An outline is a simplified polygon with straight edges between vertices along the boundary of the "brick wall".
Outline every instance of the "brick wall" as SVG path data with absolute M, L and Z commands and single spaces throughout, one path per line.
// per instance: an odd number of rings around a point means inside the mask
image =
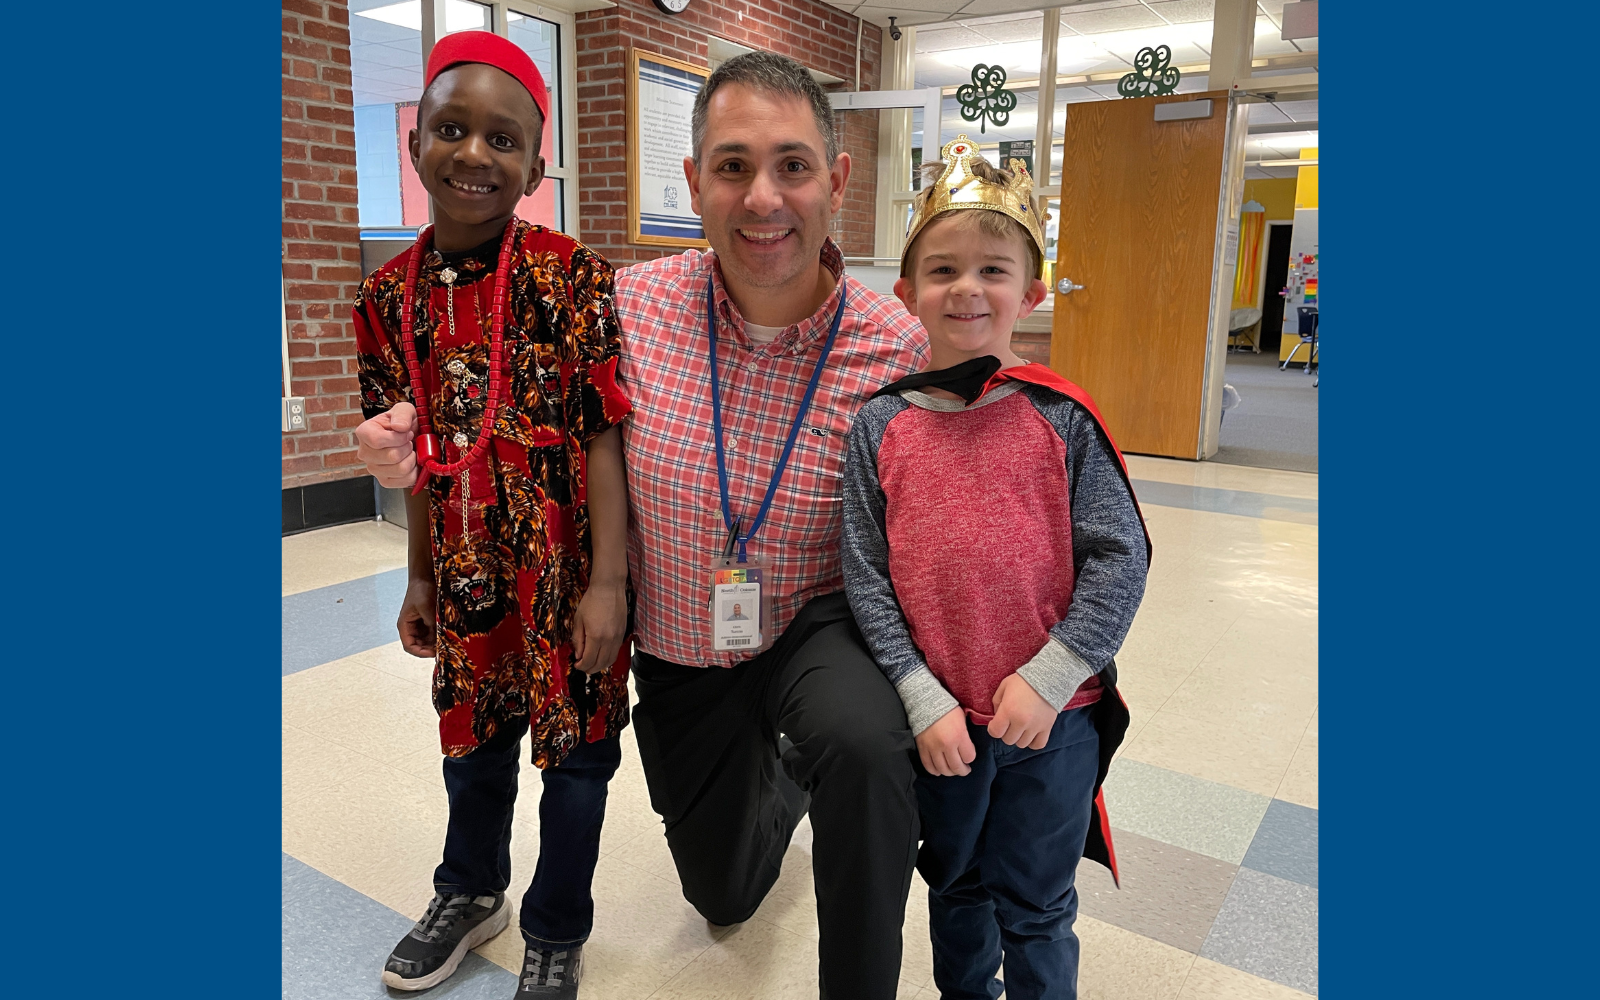
M 1025 361 L 1031 361 L 1048 366 L 1050 361 L 1051 333 L 1047 331 L 1041 332 L 1032 332 L 1014 331 L 1010 344 L 1012 351 Z
M 305 397 L 309 429 L 283 436 L 282 473 L 284 489 L 348 477 L 364 472 L 356 463 L 352 430 L 361 421 L 350 305 L 361 278 L 348 8 L 345 0 L 283 0 L 283 227 L 286 310 L 290 328 L 291 394 Z
M 707 39 L 712 34 L 747 46 L 791 56 L 810 68 L 844 79 L 843 90 L 854 89 L 857 18 L 813 0 L 696 0 L 682 15 L 664 15 L 648 0 L 618 0 L 618 7 L 578 15 L 576 31 L 580 238 L 619 267 L 678 252 L 672 249 L 627 244 L 626 139 L 626 78 L 630 47 L 703 66 L 707 64 Z M 842 139 L 853 160 L 852 176 L 836 233 L 847 254 L 872 255 L 878 121 L 875 113 L 848 115 Z M 881 28 L 865 23 L 861 43 L 861 89 L 880 89 Z
M 875 251 L 876 202 L 876 175 L 880 111 L 847 111 L 839 115 L 842 148 L 852 156 L 852 173 L 846 191 L 846 198 L 836 223 L 835 238 L 846 255 L 871 257 Z M 863 45 L 864 55 L 867 48 L 864 34 Z

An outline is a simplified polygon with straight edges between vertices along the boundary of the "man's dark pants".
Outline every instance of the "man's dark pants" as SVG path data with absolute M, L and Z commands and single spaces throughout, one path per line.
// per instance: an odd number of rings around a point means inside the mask
M 1043 750 L 1007 746 L 982 727 L 968 724 L 976 755 L 968 776 L 932 776 L 917 763 L 916 789 L 924 825 L 918 867 L 928 885 L 935 982 L 943 1000 L 993 1000 L 1002 989 L 994 975 L 1004 956 L 1005 994 L 1009 1000 L 1075 1000 L 1080 945 L 1072 927 L 1078 907 L 1075 874 L 1091 821 L 1099 742 L 1090 707 L 1060 713 Z
M 813 864 L 819 928 L 819 984 L 823 1000 L 892 1000 L 896 993 L 902 952 L 901 931 L 916 852 L 918 827 L 911 754 L 914 744 L 900 699 L 867 652 L 841 593 L 812 600 L 774 647 L 734 668 L 682 666 L 636 652 L 634 725 L 653 807 L 661 816 L 686 898 L 712 924 L 734 924 L 752 916 L 777 878 L 794 828 L 809 808 L 813 833 Z
M 609 782 L 621 762 L 619 736 L 595 742 L 578 744 L 557 767 L 542 770 L 543 789 L 540 804 L 540 851 L 534 877 L 521 902 L 520 925 L 525 939 L 544 946 L 570 946 L 586 942 L 593 925 L 592 879 L 597 862 Z M 436 891 L 480 895 L 507 891 L 511 875 L 510 846 L 513 809 L 517 794 L 520 741 L 527 724 L 503 731 L 462 758 L 444 758 L 443 769 L 450 810 L 443 859 L 434 874 Z

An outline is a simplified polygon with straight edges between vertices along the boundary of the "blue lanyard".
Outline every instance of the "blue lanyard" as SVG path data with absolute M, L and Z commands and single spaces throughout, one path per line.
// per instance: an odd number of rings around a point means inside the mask
M 814 368 L 782 453 L 757 514 L 748 531 L 738 538 L 738 563 L 747 562 L 746 544 L 757 532 L 765 520 L 790 457 L 804 418 L 812 402 L 820 377 L 839 331 L 846 302 L 844 278 L 840 275 L 840 299 L 829 334 Z M 710 355 L 711 393 L 715 448 L 721 504 L 725 522 L 730 532 L 737 533 L 737 526 L 731 514 L 722 429 L 714 299 L 714 280 L 708 281 L 707 298 L 707 325 Z

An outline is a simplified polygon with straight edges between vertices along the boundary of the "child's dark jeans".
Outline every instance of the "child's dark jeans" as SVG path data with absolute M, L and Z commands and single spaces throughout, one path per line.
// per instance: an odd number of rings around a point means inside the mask
M 943 1000 L 994 1000 L 1003 986 L 994 976 L 1004 960 L 1004 989 L 1007 1000 L 1076 1000 L 1079 944 L 1072 927 L 1078 904 L 1074 878 L 1091 820 L 1098 761 L 1098 738 L 1090 717 L 1092 707 L 1061 713 L 1043 750 L 1008 746 L 979 726 L 968 726 L 977 753 L 970 774 L 957 777 L 933 776 L 917 765 L 916 789 L 921 813 L 923 839 L 917 866 L 928 886 L 935 981 Z
M 539 860 L 530 885 L 522 899 L 520 925 L 525 938 L 543 945 L 573 945 L 583 943 L 592 931 L 594 906 L 591 887 L 597 861 L 609 781 L 621 763 L 620 738 L 579 743 L 556 768 L 542 770 L 543 793 L 539 803 L 540 833 Z M 516 798 L 520 746 L 516 739 L 498 739 L 460 758 L 445 758 L 442 771 L 451 807 L 442 861 L 434 876 L 436 890 L 479 895 L 507 891 L 511 878 L 510 845 L 513 808 Z

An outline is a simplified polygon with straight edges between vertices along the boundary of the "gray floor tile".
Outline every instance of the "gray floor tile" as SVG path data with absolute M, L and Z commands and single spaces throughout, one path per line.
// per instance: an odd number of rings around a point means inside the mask
M 283 676 L 395 641 L 397 637 L 395 622 L 407 587 L 407 569 L 397 569 L 282 598 L 282 672 Z
M 1113 827 L 1234 864 L 1241 863 L 1271 800 L 1265 796 L 1125 758 L 1115 759 L 1105 783 L 1106 806 Z
M 1269 806 L 1242 863 L 1246 867 L 1315 888 L 1318 888 L 1318 810 L 1274 799 Z
M 1140 503 L 1316 525 L 1318 521 L 1319 501 L 1259 493 L 1140 480 L 1133 480 L 1133 488 Z
M 1238 866 L 1166 844 L 1126 831 L 1113 829 L 1122 886 L 1117 890 L 1108 870 L 1097 863 L 1085 861 L 1079 864 L 1077 879 L 1081 913 L 1192 953 L 1198 953 L 1227 895 Z
M 1305 885 L 1242 867 L 1199 955 L 1203 957 L 1313 995 L 1318 991 L 1318 890 Z
M 283 857 L 283 938 L 282 995 L 285 1000 L 360 1000 L 422 995 L 388 990 L 379 980 L 383 962 L 396 943 L 414 922 L 285 853 Z M 516 976 L 474 953 L 469 954 L 455 974 L 440 986 L 426 992 L 427 998 L 449 997 L 455 1000 L 503 1000 L 516 990 Z

